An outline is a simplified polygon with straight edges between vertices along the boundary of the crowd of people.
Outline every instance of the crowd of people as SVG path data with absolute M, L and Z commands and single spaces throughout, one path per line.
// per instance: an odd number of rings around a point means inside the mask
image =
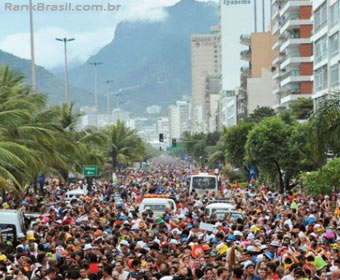
M 163 165 L 159 163 L 146 169 L 127 169 L 117 174 L 117 182 L 111 183 L 98 181 L 92 186 L 88 186 L 89 193 L 76 200 L 66 202 L 65 193 L 71 189 L 84 188 L 85 182 L 78 181 L 73 184 L 62 184 L 55 181 L 46 182 L 42 192 L 37 194 L 29 188 L 21 200 L 9 195 L 2 202 L 2 208 L 19 209 L 24 213 L 39 212 L 38 216 L 25 235 L 18 235 L 17 239 L 3 238 L 0 249 L 0 279 L 38 280 L 69 279 L 112 280 L 139 279 L 162 280 L 173 279 L 192 279 L 265 280 L 340 279 L 340 194 L 335 193 L 315 198 L 307 196 L 301 187 L 282 195 L 265 187 L 238 187 L 228 184 L 226 177 L 222 176 L 219 194 L 208 193 L 200 197 L 194 192 L 189 193 L 188 185 L 191 169 L 177 162 L 173 164 Z M 176 212 L 168 208 L 162 216 L 155 216 L 151 209 L 141 212 L 138 207 L 145 194 L 168 194 L 176 203 Z M 207 216 L 204 208 L 212 201 L 219 198 L 229 199 L 244 216 L 236 219 L 227 214 L 221 219 L 214 214 Z M 214 225 L 214 230 L 201 229 L 202 223 Z

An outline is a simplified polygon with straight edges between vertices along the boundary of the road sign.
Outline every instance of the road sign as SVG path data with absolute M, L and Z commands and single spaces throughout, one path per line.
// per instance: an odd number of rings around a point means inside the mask
M 172 147 L 176 147 L 177 145 L 176 139 L 172 139 Z
M 184 147 L 178 146 L 174 147 L 167 147 L 167 151 L 181 151 L 183 148 Z
M 98 175 L 98 166 L 96 165 L 84 165 L 83 168 L 83 175 L 86 177 L 97 177 Z

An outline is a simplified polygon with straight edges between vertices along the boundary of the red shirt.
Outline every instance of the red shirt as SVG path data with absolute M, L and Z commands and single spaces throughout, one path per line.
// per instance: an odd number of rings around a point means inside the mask
M 88 273 L 91 274 L 97 274 L 97 273 L 99 269 L 98 263 L 91 263 L 89 266 Z

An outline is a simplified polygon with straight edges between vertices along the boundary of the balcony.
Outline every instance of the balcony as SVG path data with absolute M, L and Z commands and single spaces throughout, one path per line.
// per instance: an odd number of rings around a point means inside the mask
M 272 5 L 272 20 L 276 19 L 278 16 L 279 18 L 281 6 L 278 2 L 277 4 Z
M 280 52 L 273 60 L 272 63 L 274 65 L 280 64 L 283 60 L 285 57 L 285 53 L 281 52 L 283 53 Z
M 291 103 L 299 99 L 300 98 L 311 98 L 312 96 L 312 94 L 305 94 L 297 93 L 299 94 L 293 93 L 288 93 L 286 96 L 281 98 L 281 103 L 283 106 L 287 106 Z
M 251 75 L 251 71 L 249 67 L 241 67 L 241 75 L 245 77 L 250 77 Z
M 250 61 L 251 59 L 251 51 L 249 50 L 245 50 L 241 51 L 241 59 L 246 61 Z
M 272 50 L 280 49 L 279 48 L 281 43 L 281 40 L 279 39 L 275 41 L 272 46 Z
M 310 75 L 301 75 L 300 70 L 292 70 L 288 72 L 287 72 L 282 76 L 281 87 L 282 87 L 288 84 L 293 83 L 308 81 L 312 81 L 312 76 Z
M 274 4 L 276 3 L 279 4 L 283 3 L 285 0 L 272 0 L 271 3 Z
M 281 26 L 280 33 L 281 34 L 282 34 L 286 31 L 291 29 L 298 28 L 302 25 L 310 25 L 312 24 L 310 19 L 301 19 L 300 20 L 299 15 L 294 14 L 292 15 L 291 15 L 283 21 Z
M 312 57 L 302 57 L 299 52 L 291 52 L 293 53 L 288 53 L 285 57 L 285 58 L 281 65 L 280 64 L 281 69 L 287 68 L 287 66 L 292 65 L 294 65 L 302 63 L 307 63 L 312 62 Z
M 276 95 L 282 92 L 283 91 L 282 87 L 276 86 L 273 90 L 273 94 Z
M 298 88 L 290 88 L 292 89 L 288 89 L 284 91 L 283 92 L 281 96 L 281 97 L 285 97 L 291 95 L 296 95 L 301 94 L 300 89 Z
M 280 21 L 278 21 L 273 25 L 272 30 L 272 34 L 275 35 L 279 33 L 281 25 Z
M 311 0 L 287 0 L 280 6 L 282 7 L 280 11 L 280 16 L 282 16 L 286 13 L 288 13 L 298 11 L 299 7 L 304 6 L 312 6 L 312 4 Z
M 246 95 L 247 91 L 246 85 L 245 87 L 240 87 L 239 90 L 239 94 L 240 96 L 243 95 L 241 96 Z
M 310 38 L 289 38 L 285 43 L 281 45 L 280 49 L 280 53 L 281 52 L 285 51 L 286 48 L 290 48 L 292 47 L 296 48 L 298 46 L 296 45 L 305 44 L 310 44 L 311 42 Z
M 247 34 L 244 34 L 240 36 L 240 43 L 247 46 L 250 46 L 251 42 L 251 36 Z

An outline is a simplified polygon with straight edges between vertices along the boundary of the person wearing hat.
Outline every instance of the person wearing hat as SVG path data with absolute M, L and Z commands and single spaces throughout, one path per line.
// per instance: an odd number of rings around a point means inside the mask
M 130 253 L 129 247 L 130 245 L 128 241 L 124 239 L 125 240 L 122 240 L 120 241 L 118 251 L 119 251 L 121 255 L 126 256 Z
M 242 278 L 242 280 L 261 280 L 261 277 L 259 275 L 255 274 L 255 266 L 253 262 L 251 261 L 247 261 L 243 264 L 244 270 L 244 274 Z

